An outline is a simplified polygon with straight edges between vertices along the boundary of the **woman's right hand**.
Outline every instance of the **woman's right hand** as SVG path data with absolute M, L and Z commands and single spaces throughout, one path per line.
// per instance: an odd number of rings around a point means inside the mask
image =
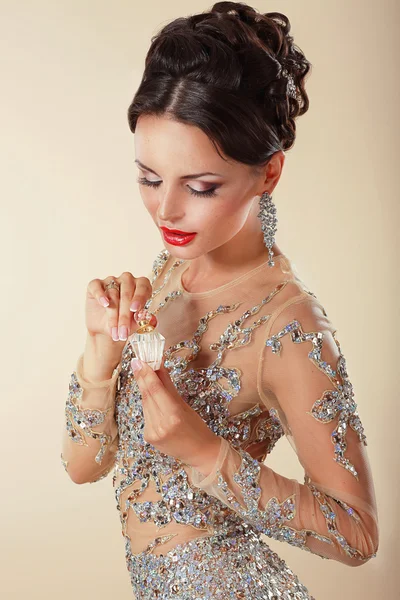
M 152 286 L 150 280 L 146 277 L 135 278 L 130 272 L 124 272 L 118 277 L 109 276 L 104 279 L 94 279 L 89 282 L 87 289 L 85 314 L 88 333 L 92 336 L 105 336 L 124 346 L 127 339 L 138 327 L 134 317 L 134 312 L 143 308 L 147 300 L 152 296 Z M 120 290 L 112 287 L 105 290 L 105 286 L 113 279 L 119 284 Z M 151 323 L 155 327 L 158 321 L 155 316 Z

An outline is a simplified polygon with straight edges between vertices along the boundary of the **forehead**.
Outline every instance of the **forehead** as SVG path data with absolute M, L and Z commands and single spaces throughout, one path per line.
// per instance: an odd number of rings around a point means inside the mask
M 234 169 L 240 168 L 240 164 L 228 158 L 220 151 L 225 160 L 220 156 L 211 140 L 199 127 L 176 121 L 166 116 L 141 115 L 138 119 L 134 136 L 135 150 L 136 154 L 135 158 L 157 171 L 167 167 L 169 171 L 174 167 L 179 171 L 184 167 L 186 172 L 211 171 L 229 174 Z

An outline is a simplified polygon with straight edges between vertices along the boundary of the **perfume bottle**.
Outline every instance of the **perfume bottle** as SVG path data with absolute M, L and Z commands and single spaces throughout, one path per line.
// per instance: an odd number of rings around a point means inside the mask
M 157 331 L 151 321 L 156 322 L 155 316 L 148 309 L 142 309 L 134 313 L 134 318 L 139 327 L 129 338 L 129 342 L 131 345 L 136 357 L 150 365 L 154 371 L 160 369 L 164 350 L 165 341 L 165 337 Z

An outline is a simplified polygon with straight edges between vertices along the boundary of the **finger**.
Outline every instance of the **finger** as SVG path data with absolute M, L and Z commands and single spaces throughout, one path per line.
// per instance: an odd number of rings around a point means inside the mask
M 132 312 L 136 312 L 142 308 L 143 308 L 148 299 L 151 297 L 153 291 L 152 286 L 150 280 L 146 277 L 140 277 L 135 279 L 135 284 L 136 288 L 131 304 L 130 309 Z
M 164 412 L 166 404 L 166 400 L 164 396 L 168 395 L 162 383 L 157 375 L 149 365 L 143 361 L 138 361 L 138 359 L 132 359 L 131 364 L 136 380 L 141 391 L 144 402 L 151 402 L 157 406 L 159 412 Z M 134 370 L 139 365 L 141 370 Z
M 97 278 L 89 282 L 87 290 L 90 296 L 98 301 L 101 306 L 106 307 L 110 304 L 107 294 L 104 288 L 103 280 Z
M 164 420 L 164 416 L 159 407 L 147 387 L 146 383 L 143 378 L 138 377 L 137 383 L 141 396 L 143 413 L 145 425 L 149 428 L 154 428 L 160 420 Z
M 154 401 L 162 414 L 167 414 L 183 401 L 182 400 L 177 393 L 176 389 L 172 390 L 166 389 L 165 385 L 158 375 L 158 371 L 154 372 L 152 368 L 141 360 L 142 368 L 134 373 L 140 389 L 143 389 L 146 399 L 148 398 Z M 135 358 L 131 362 L 133 370 L 135 366 Z
M 133 331 L 134 325 L 134 320 L 132 312 L 130 310 L 131 303 L 136 289 L 136 278 L 129 272 L 123 272 L 118 279 L 120 283 L 119 299 L 118 320 L 117 324 L 119 340 L 125 341 Z
M 110 303 L 107 309 L 107 321 L 110 332 L 114 341 L 119 341 L 118 328 L 119 302 L 120 302 L 119 291 L 115 287 L 107 288 L 107 295 L 110 301 Z M 106 286 L 111 280 L 115 280 L 117 282 L 121 285 L 121 283 L 117 277 L 110 276 L 103 279 L 103 285 Z
M 156 373 L 159 378 L 168 392 L 174 396 L 178 397 L 178 395 L 181 401 L 181 397 L 180 397 L 176 387 L 174 384 L 168 371 L 164 366 L 162 363 L 160 367 L 156 372 Z

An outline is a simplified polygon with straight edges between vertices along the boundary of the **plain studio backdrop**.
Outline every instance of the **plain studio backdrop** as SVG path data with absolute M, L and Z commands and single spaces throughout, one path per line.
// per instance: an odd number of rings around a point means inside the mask
M 125 269 L 140 277 L 149 272 L 154 257 L 165 245 L 141 202 L 134 163 L 134 138 L 127 126 L 126 111 L 140 81 L 151 36 L 170 20 L 211 8 L 204 0 L 137 1 L 130 0 L 23 0 L 1 3 L 1 225 L 2 404 L 1 595 L 6 600 L 87 598 L 124 600 L 132 597 L 111 476 L 93 485 L 74 485 L 59 460 L 69 378 L 85 342 L 84 305 L 87 284 L 93 277 L 119 276 Z M 279 11 L 289 16 L 295 40 L 314 66 L 307 83 L 310 111 L 298 120 L 296 145 L 287 153 L 284 171 L 274 193 L 278 219 L 277 244 L 293 261 L 336 325 L 365 430 L 378 501 L 381 537 L 378 556 L 359 568 L 351 568 L 268 538 L 268 542 L 298 575 L 317 600 L 394 598 L 400 584 L 398 577 L 399 552 L 398 345 L 399 248 L 398 244 L 399 134 L 398 48 L 399 4 L 396 0 L 268 1 L 248 2 L 262 12 Z M 285 438 L 268 459 L 268 464 L 278 472 L 303 481 L 303 471 Z

